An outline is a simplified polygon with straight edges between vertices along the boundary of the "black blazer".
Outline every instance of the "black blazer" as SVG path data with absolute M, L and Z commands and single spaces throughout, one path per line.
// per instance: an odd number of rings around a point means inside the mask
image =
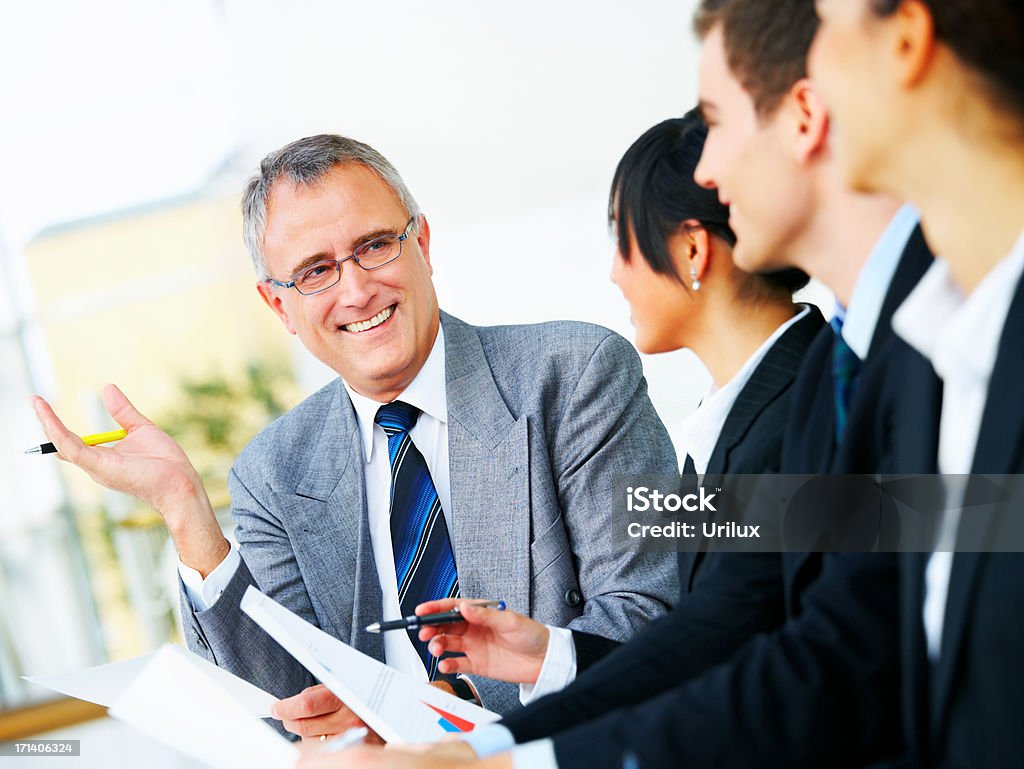
M 782 472 L 792 474 L 849 474 L 893 471 L 891 458 L 893 434 L 898 429 L 896 413 L 899 407 L 889 389 L 895 379 L 898 388 L 898 362 L 907 347 L 892 330 L 892 316 L 933 263 L 933 257 L 918 225 L 907 242 L 883 301 L 866 359 L 863 363 L 847 423 L 847 430 L 841 445 L 834 440 L 835 420 L 831 365 L 835 336 L 830 326 L 821 330 L 806 357 L 794 388 L 794 406 L 787 424 L 782 459 Z M 818 554 L 786 554 L 783 560 L 787 586 L 787 605 L 792 615 L 799 614 L 802 594 L 820 575 L 823 560 Z M 842 509 L 842 500 L 823 501 L 823 508 L 832 511 L 832 516 L 822 516 L 821 526 L 836 525 L 835 514 Z M 891 556 L 872 556 L 870 560 L 888 563 L 878 579 L 894 580 L 895 558 Z
M 587 723 L 623 706 L 642 703 L 726 660 L 751 637 L 779 626 L 783 620 L 779 555 L 712 553 L 697 570 L 690 556 L 681 554 L 680 561 L 687 578 L 682 589 L 687 595 L 669 614 L 648 626 L 630 641 L 596 663 L 568 687 L 505 717 L 503 723 L 521 743 Z M 737 398 L 727 418 L 706 469 L 709 474 L 750 473 L 779 469 L 783 430 L 791 402 L 792 386 L 804 354 L 825 321 L 816 307 L 811 307 L 808 316 L 795 323 L 769 350 Z M 582 752 L 571 747 L 573 760 L 568 762 L 558 741 L 556 746 L 562 766 L 581 762 L 619 767 L 619 756 L 632 739 L 622 741 L 602 729 L 602 739 Z M 608 650 L 601 640 L 579 634 L 576 638 L 578 661 Z
M 762 632 L 740 648 L 728 661 L 659 694 L 638 705 L 623 708 L 554 736 L 554 746 L 560 765 L 618 766 L 625 749 L 635 753 L 641 766 L 702 766 L 720 768 L 757 766 L 853 766 L 900 751 L 896 623 L 898 614 L 896 561 L 894 556 L 865 554 L 839 555 L 787 554 L 780 557 L 781 576 L 773 600 L 780 589 L 787 621 L 773 631 Z M 806 403 L 791 399 L 780 470 L 791 473 L 813 472 L 822 466 L 805 464 L 801 457 L 833 456 L 828 468 L 843 473 L 848 467 L 843 451 L 835 456 L 830 414 L 827 428 L 815 422 L 806 407 L 824 397 L 831 404 L 832 382 L 807 362 L 791 392 L 805 393 Z M 889 343 L 891 314 L 928 264 L 927 254 L 921 260 L 919 233 L 906 247 L 898 274 L 912 274 L 906 281 L 893 280 L 876 336 L 878 353 Z M 873 360 L 868 357 L 852 407 L 848 439 L 878 424 L 871 416 L 875 401 Z M 664 650 L 663 669 L 685 663 L 690 650 L 684 639 L 673 653 Z M 853 454 L 864 465 L 881 465 L 884 458 Z M 887 444 L 888 438 L 872 438 L 857 445 L 879 447 Z M 831 344 L 830 330 L 822 331 L 818 345 Z
M 835 336 L 830 327 L 821 331 L 806 356 L 794 392 L 794 417 L 787 425 L 783 463 L 791 473 L 814 474 L 833 472 L 856 473 L 874 473 L 879 471 L 878 463 L 888 452 L 887 442 L 892 430 L 890 411 L 879 411 L 879 395 L 891 380 L 895 349 L 903 342 L 892 332 L 892 316 L 934 261 L 919 226 L 912 234 L 902 254 L 883 302 L 867 355 L 862 367 L 848 422 L 847 434 L 840 446 L 830 439 L 835 430 L 835 419 L 831 365 Z
M 1024 766 L 1024 555 L 1017 553 L 957 552 L 952 564 L 939 660 L 931 667 L 926 654 L 922 617 L 925 592 L 924 572 L 929 554 L 901 555 L 901 648 L 904 718 L 913 767 L 968 767 L 981 769 Z M 1017 474 L 1024 472 L 1024 279 L 1018 285 L 1000 341 L 972 465 L 972 473 Z M 938 429 L 943 390 L 929 363 L 915 353 L 908 353 L 903 370 L 904 387 L 898 392 L 905 428 L 897 431 L 894 446 L 898 464 L 909 472 L 936 472 L 937 466 Z M 967 535 L 961 526 L 960 541 Z

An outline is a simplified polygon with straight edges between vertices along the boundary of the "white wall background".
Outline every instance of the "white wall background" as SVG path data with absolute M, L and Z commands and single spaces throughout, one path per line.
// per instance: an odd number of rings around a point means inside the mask
M 443 307 L 467 320 L 482 324 L 572 318 L 602 323 L 631 337 L 627 306 L 607 277 L 612 251 L 605 224 L 605 198 L 615 164 L 631 142 L 654 122 L 684 112 L 694 103 L 696 45 L 689 26 L 695 0 L 526 0 L 512 4 L 465 0 L 358 2 L 331 0 L 110 0 L 86 4 L 54 0 L 0 9 L 0 158 L 8 172 L 0 180 L 0 229 L 14 253 L 42 227 L 190 194 L 215 177 L 217 186 L 234 193 L 266 152 L 300 136 L 323 132 L 345 133 L 375 145 L 399 168 L 431 221 L 436 282 Z M 707 379 L 687 353 L 645 360 L 655 402 L 667 421 L 674 422 L 693 406 Z M 310 389 L 323 375 L 303 351 L 296 351 Z

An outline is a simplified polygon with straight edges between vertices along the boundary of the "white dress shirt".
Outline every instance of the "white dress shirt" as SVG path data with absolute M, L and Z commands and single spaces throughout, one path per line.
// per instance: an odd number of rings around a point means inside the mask
M 1024 238 L 1023 234 L 1009 255 L 1000 262 L 967 297 L 953 281 L 946 264 L 938 259 L 897 312 L 893 322 L 896 332 L 930 361 L 943 383 L 943 398 L 939 435 L 938 470 L 947 477 L 946 511 L 940 524 L 934 553 L 929 557 L 925 574 L 925 595 L 922 616 L 929 658 L 934 662 L 939 659 L 949 582 L 963 493 L 962 483 L 952 488 L 953 477 L 970 473 L 992 372 L 996 361 L 999 343 L 1013 296 L 1024 269 Z
M 728 382 L 720 388 L 713 384 L 697 408 L 684 421 L 679 434 L 683 448 L 693 461 L 698 474 L 703 476 L 721 431 L 738 395 L 746 385 L 754 371 L 774 344 L 787 330 L 810 312 L 810 307 L 803 307 L 800 312 L 784 323 L 763 343 Z M 541 697 L 564 688 L 575 679 L 577 671 L 576 652 L 570 629 L 549 627 L 550 635 L 544 660 L 536 684 L 520 684 L 520 701 L 525 705 Z
M 371 543 L 382 593 L 382 618 L 401 617 L 390 525 L 390 493 L 391 473 L 386 433 L 374 420 L 377 410 L 382 404 L 358 394 L 345 383 L 355 411 L 363 444 L 364 472 Z M 431 351 L 423 367 L 398 399 L 420 409 L 422 413 L 410 433 L 410 437 L 423 456 L 438 494 L 449 530 L 452 531 L 451 498 L 447 419 L 444 336 L 440 326 Z M 232 550 L 222 563 L 203 580 L 199 573 L 179 562 L 179 570 L 187 595 L 196 611 L 202 611 L 211 607 L 229 583 L 241 559 L 233 545 Z M 407 632 L 383 633 L 385 660 L 388 665 L 422 680 L 427 680 L 426 671 Z
M 747 384 L 756 369 L 773 346 L 792 326 L 809 314 L 811 308 L 805 305 L 798 313 L 778 327 L 773 333 L 747 360 L 736 374 L 723 386 L 719 387 L 713 383 L 697 408 L 684 419 L 678 435 L 686 453 L 692 460 L 698 476 L 704 477 L 708 464 L 728 416 L 732 409 L 738 396 Z

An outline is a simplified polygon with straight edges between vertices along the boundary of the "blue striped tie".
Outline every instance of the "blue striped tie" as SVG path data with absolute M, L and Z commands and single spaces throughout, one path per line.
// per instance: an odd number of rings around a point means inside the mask
M 833 317 L 831 325 L 835 335 L 833 346 L 832 367 L 835 413 L 835 438 L 837 444 L 841 443 L 845 432 L 851 402 L 862 362 L 849 346 L 841 334 L 843 321 L 837 317 Z
M 436 490 L 423 457 L 410 438 L 409 433 L 421 413 L 418 408 L 402 402 L 395 401 L 379 407 L 375 420 L 384 430 L 388 438 L 388 451 L 392 471 L 390 521 L 401 612 L 403 616 L 414 614 L 415 606 L 425 601 L 459 596 L 459 587 L 455 561 L 446 522 Z M 437 659 L 427 651 L 427 644 L 418 640 L 418 630 L 409 630 L 410 637 L 427 671 L 430 681 L 437 676 Z

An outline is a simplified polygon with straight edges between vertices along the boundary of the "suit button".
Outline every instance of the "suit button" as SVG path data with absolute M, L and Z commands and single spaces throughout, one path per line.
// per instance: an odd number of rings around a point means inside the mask
M 192 631 L 196 642 L 199 647 L 203 649 L 208 649 L 209 648 L 207 643 L 203 637 L 196 628 L 193 628 Z
M 564 600 L 567 606 L 574 608 L 580 605 L 582 601 L 582 597 L 579 591 L 575 588 L 571 588 L 564 593 Z

